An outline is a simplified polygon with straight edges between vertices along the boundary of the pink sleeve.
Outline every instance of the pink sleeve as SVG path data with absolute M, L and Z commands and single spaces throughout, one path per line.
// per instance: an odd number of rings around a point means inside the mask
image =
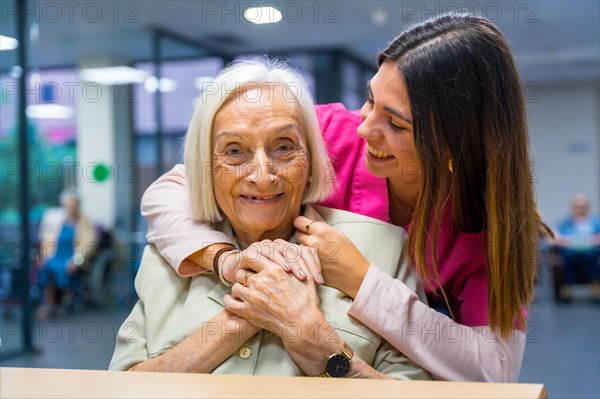
M 443 380 L 462 381 L 513 382 L 518 380 L 525 344 L 525 333 L 516 329 L 509 338 L 503 340 L 499 338 L 486 326 L 470 327 L 459 324 L 421 302 L 415 293 L 399 280 L 393 278 L 372 264 L 348 313 L 361 321 L 430 373 L 436 379 Z
M 147 222 L 148 227 L 147 240 L 156 246 L 159 252 L 180 275 L 187 276 L 198 274 L 202 271 L 197 265 L 185 260 L 190 255 L 212 244 L 219 243 L 231 243 L 231 241 L 225 234 L 215 231 L 211 225 L 195 222 L 191 216 L 185 170 L 184 165 L 178 164 L 172 169 L 152 184 L 143 195 L 141 203 L 141 212 Z
M 331 196 L 319 204 L 336 209 L 345 210 L 389 222 L 389 211 L 386 180 L 372 175 L 366 168 L 366 154 L 365 150 L 366 142 L 357 134 L 357 128 L 362 123 L 358 111 L 348 111 L 340 102 L 315 106 L 316 111 L 326 147 L 331 160 L 336 179 L 335 190 Z M 333 177 L 333 173 L 327 177 Z

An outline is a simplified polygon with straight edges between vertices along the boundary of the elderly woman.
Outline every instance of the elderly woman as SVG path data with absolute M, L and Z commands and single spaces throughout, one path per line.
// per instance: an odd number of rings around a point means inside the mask
M 236 255 L 246 257 L 260 273 L 240 271 L 230 292 L 216 265 L 215 272 L 185 278 L 178 275 L 151 245 L 146 248 L 135 284 L 139 300 L 120 330 L 110 368 L 121 370 L 190 372 L 240 374 L 413 379 L 430 378 L 428 374 L 368 328 L 346 314 L 351 299 L 338 290 L 316 284 L 310 277 L 300 281 L 273 262 L 274 246 L 281 245 L 299 254 L 307 248 L 290 243 L 295 230 L 293 220 L 301 214 L 326 222 L 346 234 L 363 254 L 420 293 L 418 280 L 408 267 L 397 244 L 405 235 L 402 229 L 377 220 L 341 211 L 308 205 L 326 197 L 332 190 L 332 181 L 323 178 L 329 162 L 320 134 L 313 103 L 301 78 L 283 66 L 252 62 L 231 66 L 220 73 L 213 87 L 207 89 L 196 109 L 186 137 L 185 158 L 193 216 L 198 220 L 212 222 L 215 229 L 234 241 L 243 252 Z M 224 309 L 225 303 L 245 308 L 247 319 L 236 316 Z
M 81 213 L 79 196 L 75 189 L 66 189 L 61 192 L 59 200 L 61 208 L 50 208 L 46 210 L 43 216 L 39 231 L 40 247 L 40 267 L 38 281 L 44 293 L 45 304 L 38 309 L 38 316 L 43 319 L 54 313 L 62 302 L 68 304 L 72 301 L 75 294 L 82 289 L 82 284 L 80 271 L 95 254 L 97 249 L 97 232 L 92 222 Z

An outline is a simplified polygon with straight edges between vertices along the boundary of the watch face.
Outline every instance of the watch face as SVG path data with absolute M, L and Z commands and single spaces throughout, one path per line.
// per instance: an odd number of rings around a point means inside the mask
M 344 355 L 340 354 L 335 355 L 330 357 L 327 363 L 326 370 L 328 374 L 332 377 L 337 377 L 337 378 L 345 376 L 348 372 L 350 368 L 350 362 Z

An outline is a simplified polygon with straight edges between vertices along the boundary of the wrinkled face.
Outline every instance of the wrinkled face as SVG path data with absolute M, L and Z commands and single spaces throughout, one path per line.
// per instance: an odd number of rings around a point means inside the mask
M 231 97 L 216 114 L 213 125 L 213 174 L 215 195 L 219 206 L 237 233 L 243 232 L 255 236 L 262 236 L 268 232 L 270 238 L 293 227 L 292 221 L 299 214 L 303 195 L 309 177 L 309 156 L 304 136 L 304 129 L 298 105 L 286 99 L 279 90 L 271 91 L 258 87 Z
M 571 204 L 572 208 L 572 214 L 574 218 L 579 219 L 586 219 L 589 214 L 589 207 L 590 209 L 588 198 L 582 195 L 579 195 L 574 197 Z
M 363 122 L 358 129 L 358 134 L 368 142 L 366 166 L 373 175 L 380 177 L 398 179 L 404 184 L 415 185 L 418 181 L 420 169 L 415 145 L 410 104 L 406 88 L 395 63 L 390 61 L 385 61 L 369 83 L 369 98 L 361 109 L 361 118 Z

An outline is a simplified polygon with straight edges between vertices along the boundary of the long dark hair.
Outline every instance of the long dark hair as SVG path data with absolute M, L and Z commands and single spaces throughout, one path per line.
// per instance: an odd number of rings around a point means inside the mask
M 379 65 L 388 60 L 395 62 L 405 83 L 410 101 L 416 147 L 421 166 L 420 191 L 412 221 L 412 230 L 408 241 L 409 252 L 422 279 L 429 285 L 434 278 L 439 283 L 438 267 L 436 257 L 431 268 L 426 265 L 429 244 L 437 254 L 437 240 L 442 210 L 447 202 L 451 200 L 453 225 L 457 232 L 488 232 L 488 314 L 490 327 L 499 329 L 502 336 L 507 337 L 517 320 L 524 326 L 522 308 L 532 301 L 536 274 L 538 226 L 542 223 L 536 211 L 532 178 L 523 85 L 508 43 L 493 23 L 482 17 L 469 14 L 446 14 L 417 25 L 399 35 L 378 57 Z M 448 166 L 449 158 L 452 163 L 452 173 Z

